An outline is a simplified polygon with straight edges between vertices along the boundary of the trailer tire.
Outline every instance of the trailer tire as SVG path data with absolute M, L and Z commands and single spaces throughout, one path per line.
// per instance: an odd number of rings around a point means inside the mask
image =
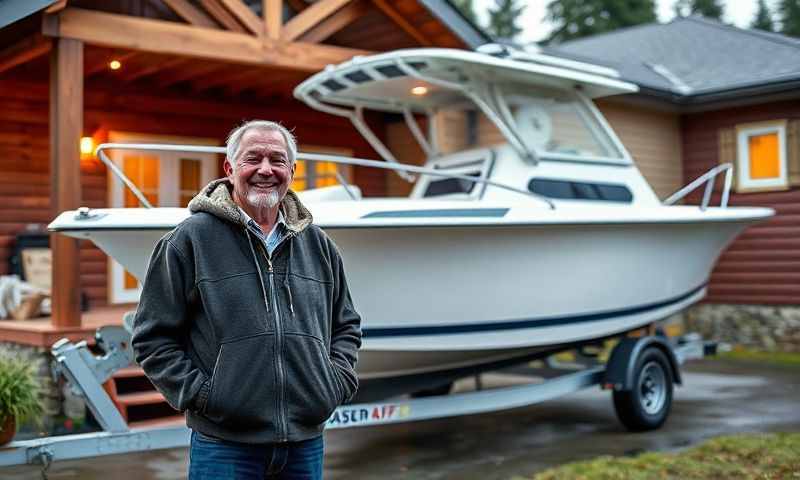
M 669 361 L 663 351 L 656 347 L 650 347 L 641 352 L 636 362 L 633 385 L 630 390 L 613 392 L 613 402 L 617 416 L 623 425 L 630 431 L 639 432 L 657 429 L 666 421 L 671 407 L 673 392 L 673 373 Z

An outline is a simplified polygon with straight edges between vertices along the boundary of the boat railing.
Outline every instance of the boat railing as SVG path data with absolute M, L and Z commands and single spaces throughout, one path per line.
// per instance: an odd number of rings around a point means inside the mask
M 547 204 L 551 210 L 555 210 L 555 204 L 549 199 L 541 195 L 485 178 L 478 178 L 437 169 L 373 160 L 326 154 L 298 152 L 296 159 L 314 162 L 324 162 L 373 168 L 428 175 L 438 177 L 451 178 L 489 185 L 537 199 Z M 225 146 L 165 144 L 124 143 L 103 143 L 96 148 L 95 154 L 109 169 L 134 195 L 145 208 L 154 208 L 142 192 L 108 156 L 106 151 L 113 149 L 156 151 L 170 151 L 226 154 Z M 338 172 L 336 177 L 353 200 L 358 199 L 352 187 Z
M 705 183 L 705 191 L 699 208 L 704 211 L 708 208 L 715 183 L 716 178 L 721 172 L 725 171 L 725 176 L 720 205 L 721 208 L 727 208 L 732 182 L 732 163 L 725 163 L 712 168 L 689 184 L 685 186 L 663 201 L 663 205 L 672 205 L 679 201 Z

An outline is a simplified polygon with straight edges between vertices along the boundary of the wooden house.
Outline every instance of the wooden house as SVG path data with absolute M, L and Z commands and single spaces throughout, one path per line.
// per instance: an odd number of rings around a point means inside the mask
M 125 192 L 90 151 L 101 142 L 124 141 L 222 145 L 229 131 L 245 120 L 259 118 L 279 121 L 296 132 L 301 150 L 341 153 L 368 158 L 379 157 L 347 120 L 313 111 L 294 99 L 291 90 L 310 74 L 359 55 L 410 47 L 474 48 L 488 39 L 444 0 L 5 0 L 0 7 L 0 275 L 7 275 L 22 239 L 32 237 L 47 242 L 46 225 L 60 212 L 80 207 L 137 206 L 137 199 Z M 63 392 L 49 378 L 50 345 L 62 338 L 93 343 L 95 329 L 102 324 L 121 324 L 123 312 L 135 308 L 139 287 L 136 280 L 90 243 L 55 235 L 48 237 L 52 260 L 52 317 L 24 321 L 0 320 L 0 349 L 32 358 L 47 384 L 50 417 L 62 410 Z M 151 202 L 163 206 L 183 206 L 204 183 L 222 175 L 222 158 L 213 155 L 117 151 L 112 160 L 141 187 Z M 137 389 L 143 382 L 141 369 L 134 368 L 120 371 L 106 386 L 128 420 L 169 415 L 169 408 L 157 392 Z M 299 162 L 293 189 L 325 185 L 335 180 L 336 164 L 316 164 L 314 169 Z M 388 182 L 384 171 L 354 168 L 339 171 L 369 195 L 385 194 Z M 391 143 L 392 119 L 373 114 L 366 119 L 381 140 Z M 150 413 L 143 416 L 133 410 L 149 406 Z
M 800 39 L 754 30 L 745 30 L 700 17 L 679 18 L 667 24 L 647 24 L 573 41 L 548 49 L 549 53 L 609 66 L 620 71 L 624 78 L 640 85 L 640 93 L 605 99 L 605 113 L 625 127 L 617 129 L 645 175 L 661 196 L 672 192 L 720 163 L 733 164 L 734 180 L 730 205 L 765 206 L 775 209 L 777 216 L 746 231 L 725 250 L 713 271 L 705 303 L 690 311 L 690 315 L 710 323 L 707 332 L 726 332 L 723 339 L 756 347 L 800 350 L 800 212 Z M 698 204 L 703 191 L 699 189 L 687 202 Z M 722 183 L 719 179 L 714 198 L 719 203 Z
M 246 119 L 261 118 L 277 120 L 294 130 L 304 151 L 345 153 L 373 159 L 378 157 L 347 120 L 313 111 L 291 97 L 293 88 L 305 78 L 329 65 L 374 52 L 421 46 L 472 48 L 488 40 L 445 1 L 327 0 L 126 0 L 110 1 L 80 0 L 44 1 L 10 0 L 0 5 L 0 257 L 0 276 L 10 272 L 9 262 L 20 234 L 43 227 L 61 211 L 80 207 L 137 206 L 136 198 L 126 193 L 91 153 L 92 146 L 109 141 L 169 142 L 222 145 L 229 130 Z M 60 337 L 89 338 L 97 324 L 119 316 L 120 308 L 103 315 L 104 307 L 137 301 L 139 284 L 92 244 L 52 235 L 52 318 L 29 322 L 0 322 L 0 340 L 47 347 Z M 217 155 L 184 155 L 125 151 L 114 153 L 114 160 L 158 206 L 184 206 L 201 185 L 223 174 Z M 341 172 L 361 187 L 365 195 L 385 194 L 387 179 L 382 171 L 356 168 Z M 294 189 L 324 185 L 332 181 L 336 165 L 318 164 L 314 170 L 299 163 Z M 366 119 L 386 142 L 387 119 L 374 115 Z M 81 321 L 81 292 L 90 308 Z

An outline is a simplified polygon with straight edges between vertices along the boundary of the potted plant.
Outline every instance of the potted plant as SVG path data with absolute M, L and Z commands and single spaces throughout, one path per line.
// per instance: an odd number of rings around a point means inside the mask
M 40 396 L 41 388 L 34 369 L 34 365 L 24 359 L 14 358 L 7 355 L 0 355 L 0 446 L 8 443 L 13 439 L 19 425 L 32 419 L 39 427 L 42 423 L 43 405 Z

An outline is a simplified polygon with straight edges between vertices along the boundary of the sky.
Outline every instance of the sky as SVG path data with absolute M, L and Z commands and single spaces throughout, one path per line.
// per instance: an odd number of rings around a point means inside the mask
M 550 0 L 527 0 L 519 3 L 527 5 L 518 24 L 524 28 L 517 40 L 523 43 L 538 41 L 548 36 L 552 26 L 544 21 L 546 6 Z M 723 0 L 725 12 L 722 20 L 743 28 L 748 27 L 755 15 L 757 6 L 757 0 Z M 677 0 L 656 0 L 658 18 L 660 22 L 669 22 L 674 16 L 673 7 Z M 479 21 L 483 25 L 488 24 L 488 8 L 494 5 L 495 0 L 473 0 Z M 767 0 L 767 4 L 774 13 L 777 0 Z

